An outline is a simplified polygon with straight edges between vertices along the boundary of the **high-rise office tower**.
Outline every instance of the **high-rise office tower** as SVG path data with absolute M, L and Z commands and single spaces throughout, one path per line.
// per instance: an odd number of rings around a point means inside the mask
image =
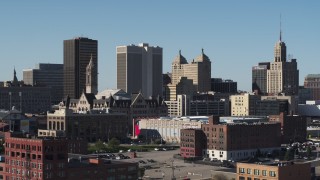
M 320 100 L 320 74 L 309 74 L 305 77 L 304 82 L 304 88 L 309 89 L 311 92 L 311 99 L 307 99 L 310 100 Z
M 211 91 L 215 92 L 226 93 L 236 93 L 238 92 L 237 87 L 237 83 L 230 79 L 223 80 L 222 78 L 211 78 Z
M 50 87 L 51 89 L 51 102 L 55 104 L 61 102 L 61 101 L 63 97 L 63 64 L 52 64 L 38 63 L 34 69 L 24 69 L 23 72 L 23 80 L 25 84 L 35 86 L 43 86 Z
M 286 93 L 284 94 L 291 95 L 298 94 L 299 84 L 299 71 L 297 68 L 297 63 L 296 59 L 291 59 L 291 61 L 286 61 L 286 46 L 284 42 L 282 42 L 281 35 L 281 30 L 280 32 L 280 37 L 279 41 L 275 44 L 274 55 L 274 62 L 270 62 L 270 68 L 267 72 L 267 92 L 271 94 Z
M 98 68 L 98 41 L 83 37 L 78 37 L 73 39 L 68 40 L 64 40 L 64 96 L 65 98 L 68 94 L 70 98 L 79 98 L 82 92 L 86 90 L 86 68 L 92 58 L 93 69 L 92 72 L 96 72 L 92 76 L 92 80 L 95 81 L 90 83 L 97 86 L 98 84 L 97 72 Z
M 270 62 L 262 62 L 257 65 L 252 67 L 252 90 L 253 92 L 257 92 L 259 94 L 266 94 L 267 92 L 267 72 L 269 68 L 270 70 Z
M 188 63 L 184 56 L 181 55 L 181 50 L 179 50 L 179 54 L 174 60 L 172 63 L 172 75 L 171 82 L 172 84 L 176 84 L 179 83 L 181 77 L 184 77 L 184 65 L 188 64 Z
M 163 53 L 163 49 L 160 47 L 151 47 L 146 43 L 142 43 L 137 46 L 136 45 L 122 46 L 117 46 L 117 88 L 125 91 L 130 94 L 140 92 L 146 97 L 162 95 L 162 71 Z
M 187 77 L 187 79 L 189 79 L 193 80 L 193 84 L 195 85 L 195 90 L 198 92 L 207 92 L 211 90 L 211 62 L 207 55 L 205 55 L 203 50 L 202 48 L 202 53 L 197 57 L 194 59 L 189 63 L 186 60 L 181 54 L 181 51 L 179 51 L 179 55 L 175 58 L 172 64 L 172 84 L 176 84 L 180 81 L 180 77 Z
M 184 76 L 188 78 L 188 79 L 192 79 L 195 86 L 197 92 L 207 92 L 211 90 L 211 62 L 207 55 L 204 54 L 204 50 L 202 48 L 202 53 L 194 59 L 188 64 L 184 65 Z

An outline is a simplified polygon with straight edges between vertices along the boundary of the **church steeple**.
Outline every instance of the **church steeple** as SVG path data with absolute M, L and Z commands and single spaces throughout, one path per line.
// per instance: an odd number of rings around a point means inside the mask
M 95 67 L 93 60 L 92 53 L 90 59 L 90 60 L 86 68 L 86 93 L 90 93 L 97 94 L 97 85 L 93 83 L 96 82 L 93 78 L 94 78 L 94 72 L 95 74 L 94 69 L 95 71 L 94 65 Z
M 14 68 L 14 75 L 12 83 L 14 86 L 17 85 L 18 85 L 18 79 L 17 79 L 15 67 Z

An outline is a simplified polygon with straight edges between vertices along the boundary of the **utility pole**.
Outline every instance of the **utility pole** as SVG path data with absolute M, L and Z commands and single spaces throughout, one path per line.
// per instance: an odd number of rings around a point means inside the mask
M 172 174 L 172 178 L 170 179 L 175 180 L 176 180 L 174 173 L 175 167 L 173 165 L 174 160 L 172 158 L 171 162 Z
M 22 92 L 19 92 L 20 100 L 20 111 L 22 114 Z
M 11 100 L 12 92 L 9 92 L 9 99 L 10 97 L 9 104 L 9 111 L 10 111 L 12 107 L 11 106 Z

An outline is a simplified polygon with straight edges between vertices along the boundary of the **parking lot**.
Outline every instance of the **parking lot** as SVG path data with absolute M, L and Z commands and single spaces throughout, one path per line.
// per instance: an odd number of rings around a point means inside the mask
M 166 151 L 161 151 L 141 152 L 137 152 L 137 158 L 131 159 L 123 159 L 120 161 L 138 162 L 140 167 L 145 167 L 146 169 L 145 174 L 143 179 L 171 179 L 173 174 L 177 180 L 178 179 L 190 178 L 191 179 L 207 179 L 211 178 L 214 174 L 223 174 L 229 179 L 235 178 L 235 169 L 230 169 L 222 167 L 213 166 L 205 165 L 200 164 L 186 163 L 182 160 L 176 159 L 173 158 L 173 155 L 179 153 L 179 150 L 170 150 Z M 122 154 L 127 155 L 127 152 Z

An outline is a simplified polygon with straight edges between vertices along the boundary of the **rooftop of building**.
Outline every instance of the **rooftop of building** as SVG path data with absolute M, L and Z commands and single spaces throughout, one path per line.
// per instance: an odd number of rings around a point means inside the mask
M 164 117 L 141 117 L 141 118 L 139 117 L 136 119 L 141 120 L 147 120 L 145 121 L 151 120 L 168 121 L 177 121 L 192 122 L 196 122 L 207 123 L 209 118 L 208 116 L 187 116 L 171 117 L 168 116 Z
M 5 137 L 8 138 L 10 137 L 11 138 L 29 139 L 42 141 L 46 141 L 61 140 L 66 140 L 66 138 L 64 137 L 58 137 L 46 136 L 40 137 L 33 135 L 32 137 L 30 134 L 19 131 L 15 131 L 13 132 L 5 132 Z
M 89 167 L 95 167 L 98 165 L 108 165 L 112 166 L 113 165 L 117 165 L 128 164 L 137 165 L 137 163 L 131 162 L 122 161 L 112 160 L 101 158 L 94 157 L 86 155 L 76 154 L 78 155 L 72 154 L 72 157 L 69 153 L 68 163 L 68 167 L 70 168 Z
M 229 116 L 227 117 L 220 117 L 219 119 L 220 123 L 251 123 L 264 122 L 268 122 L 268 120 L 267 116 Z
M 117 48 L 120 47 L 147 47 L 158 48 L 162 48 L 158 46 L 149 46 L 149 43 L 139 43 L 138 45 L 132 44 L 127 45 L 123 45 L 117 46 Z
M 197 62 L 206 62 L 204 61 L 210 62 L 210 60 L 208 56 L 204 53 L 204 49 L 202 49 L 202 51 L 200 55 L 196 57 L 194 61 Z
M 270 166 L 280 166 L 278 167 L 287 166 L 291 166 L 295 164 L 303 164 L 307 162 L 305 161 L 282 161 L 270 159 L 269 159 L 252 158 L 247 161 L 238 162 L 238 163 L 249 164 L 261 165 Z
M 320 74 L 309 74 L 304 78 L 320 78 Z
M 99 91 L 97 95 L 96 96 L 97 100 L 102 99 L 110 98 L 110 96 L 113 96 L 114 99 L 131 99 L 130 94 L 127 93 L 121 89 L 106 89 L 104 90 L 100 92 Z
M 177 55 L 173 61 L 173 64 L 188 64 L 188 63 L 185 57 L 183 55 L 182 57 L 181 50 L 179 50 L 179 52 L 178 57 Z

